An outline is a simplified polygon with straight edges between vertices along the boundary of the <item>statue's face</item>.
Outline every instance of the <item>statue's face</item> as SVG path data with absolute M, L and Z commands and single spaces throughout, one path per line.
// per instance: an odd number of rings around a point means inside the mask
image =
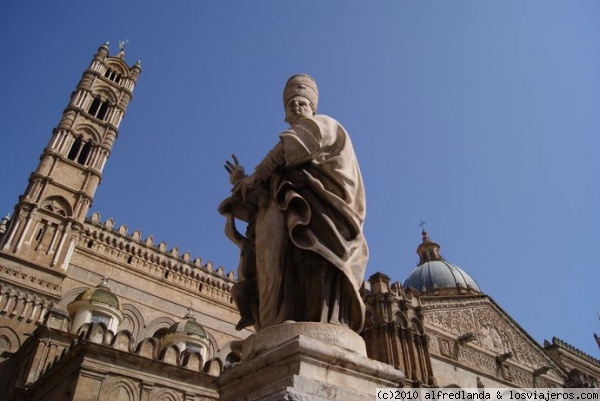
M 288 101 L 286 105 L 286 121 L 291 125 L 295 124 L 302 119 L 310 117 L 314 115 L 311 105 L 309 100 L 303 97 L 299 96 L 295 96 Z

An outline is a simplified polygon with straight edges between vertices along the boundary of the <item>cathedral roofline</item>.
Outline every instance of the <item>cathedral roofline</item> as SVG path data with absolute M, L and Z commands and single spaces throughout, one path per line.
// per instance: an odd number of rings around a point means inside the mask
M 147 248 L 164 256 L 180 264 L 184 264 L 194 269 L 200 268 L 204 272 L 216 277 L 233 282 L 237 279 L 233 271 L 225 273 L 225 269 L 222 265 L 215 269 L 211 260 L 204 264 L 201 257 L 197 257 L 192 259 L 188 250 L 182 255 L 179 254 L 179 248 L 176 246 L 168 250 L 166 242 L 162 241 L 155 246 L 154 239 L 152 235 L 147 236 L 145 240 L 142 240 L 142 235 L 140 230 L 136 230 L 129 235 L 127 225 L 122 225 L 116 228 L 113 218 L 109 218 L 102 223 L 98 212 L 94 212 L 91 216 L 86 218 L 85 222 L 95 227 L 108 231 L 112 234 L 127 240 L 134 242 L 141 247 Z M 124 248 L 129 248 L 125 244 Z
M 428 301 L 436 304 L 430 307 L 437 310 L 439 303 L 447 303 L 447 308 L 451 304 L 455 303 L 460 306 L 465 307 L 464 302 L 468 299 L 480 299 L 484 302 L 488 302 L 494 308 L 514 327 L 542 354 L 546 357 L 548 363 L 557 374 L 564 376 L 563 379 L 567 377 L 567 372 L 565 368 L 551 357 L 544 345 L 536 340 L 509 314 L 488 294 L 466 294 L 468 295 L 456 296 L 420 296 L 419 301 L 424 313 L 427 313 L 428 307 L 427 308 Z
M 552 342 L 547 341 L 549 340 L 544 340 L 544 348 L 548 350 L 553 349 L 562 349 L 574 354 L 591 363 L 600 365 L 600 360 L 590 355 L 570 344 L 556 337 L 552 337 Z

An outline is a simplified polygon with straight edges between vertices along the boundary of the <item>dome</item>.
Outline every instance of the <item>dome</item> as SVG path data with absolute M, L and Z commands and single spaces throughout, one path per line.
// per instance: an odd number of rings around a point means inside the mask
M 108 280 L 105 276 L 96 288 L 90 288 L 85 291 L 80 293 L 74 300 L 67 305 L 67 310 L 71 319 L 70 331 L 75 334 L 83 324 L 90 323 L 104 323 L 108 329 L 116 334 L 118 327 L 123 321 L 123 314 L 120 308 L 120 303 L 119 298 L 108 288 Z
M 462 288 L 466 290 L 469 289 L 481 294 L 480 288 L 472 277 L 460 268 L 444 260 L 431 260 L 420 265 L 412 272 L 404 283 L 404 289 L 413 288 L 419 291 L 429 291 L 445 289 L 457 289 Z
M 160 338 L 160 344 L 163 351 L 167 348 L 172 347 L 176 347 L 181 352 L 199 352 L 204 360 L 208 360 L 212 355 L 214 348 L 209 337 L 203 326 L 197 322 L 190 307 L 186 316 L 180 321 L 170 326 Z
M 97 302 L 106 304 L 116 309 L 120 309 L 120 302 L 116 295 L 112 293 L 104 281 L 103 283 L 94 288 L 91 288 L 82 293 L 78 295 L 74 301 L 82 301 Z
M 172 325 L 167 331 L 164 336 L 177 333 L 181 334 L 190 335 L 195 335 L 204 338 L 208 338 L 205 330 L 202 325 L 196 322 L 195 318 L 188 315 L 184 319 L 179 322 Z
M 422 231 L 423 241 L 416 250 L 420 258 L 419 266 L 413 270 L 403 285 L 404 289 L 412 288 L 419 292 L 433 292 L 438 295 L 445 295 L 475 293 L 482 293 L 478 285 L 472 277 L 460 268 L 444 260 L 439 253 L 440 246 L 430 240 L 425 230 Z

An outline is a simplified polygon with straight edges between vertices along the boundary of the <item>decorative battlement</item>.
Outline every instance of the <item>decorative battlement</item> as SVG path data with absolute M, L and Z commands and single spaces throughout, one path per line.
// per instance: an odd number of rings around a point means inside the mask
M 54 367 L 60 364 L 61 360 L 74 354 L 76 349 L 89 344 L 96 344 L 101 345 L 103 350 L 114 349 L 119 351 L 186 369 L 204 373 L 209 373 L 217 377 L 221 372 L 222 366 L 226 363 L 217 358 L 205 362 L 200 352 L 187 350 L 182 352 L 174 345 L 162 348 L 156 338 L 146 338 L 136 344 L 131 333 L 127 329 L 114 334 L 101 323 L 87 323 L 79 329 L 77 337 L 67 346 L 56 343 L 57 349 L 51 354 L 52 358 L 45 358 L 47 364 L 43 366 L 40 375 L 44 374 Z
M 197 257 L 192 260 L 189 251 L 180 256 L 178 247 L 168 250 L 166 242 L 161 242 L 155 247 L 153 237 L 149 236 L 143 241 L 140 230 L 136 230 L 130 235 L 125 225 L 116 228 L 112 218 L 107 219 L 103 224 L 100 220 L 100 215 L 96 212 L 86 220 L 79 243 L 81 249 L 87 249 L 124 265 L 161 279 L 166 279 L 176 285 L 227 303 L 231 303 L 231 288 L 236 279 L 232 271 L 226 274 L 224 268 L 220 265 L 216 270 L 210 261 L 204 264 L 201 258 Z
M 18 391 L 25 388 L 29 391 L 35 392 L 48 383 L 59 383 L 63 380 L 54 379 L 75 366 L 80 369 L 79 374 L 83 381 L 94 384 L 98 391 L 99 399 L 112 399 L 109 395 L 114 393 L 114 389 L 125 386 L 132 391 L 145 391 L 151 395 L 150 399 L 164 399 L 155 394 L 168 395 L 167 399 L 184 399 L 177 397 L 182 393 L 191 394 L 191 399 L 218 399 L 218 394 L 213 382 L 230 363 L 223 358 L 216 357 L 206 360 L 200 352 L 188 349 L 181 351 L 173 344 L 163 347 L 157 338 L 146 338 L 139 342 L 135 342 L 131 333 L 125 330 L 114 333 L 101 323 L 88 323 L 81 327 L 75 335 L 45 326 L 38 327 L 18 352 L 18 358 L 29 361 L 38 361 L 25 365 L 29 368 L 20 370 L 13 386 Z M 143 390 L 123 376 L 134 368 L 145 371 L 145 380 L 152 376 L 157 389 L 144 385 Z M 112 368 L 112 374 L 106 375 L 97 374 L 95 367 L 110 363 L 116 359 L 120 363 Z M 80 367 L 79 362 L 84 359 L 91 361 L 91 370 L 88 366 Z
M 544 340 L 544 347 L 546 350 L 557 349 L 561 349 L 580 358 L 590 363 L 600 365 L 600 360 L 582 351 L 570 344 L 556 337 L 553 337 L 551 344 L 548 340 Z

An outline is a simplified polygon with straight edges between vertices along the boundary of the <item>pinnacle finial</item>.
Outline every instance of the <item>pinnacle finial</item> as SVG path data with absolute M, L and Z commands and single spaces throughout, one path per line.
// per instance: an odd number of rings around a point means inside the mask
M 109 43 L 108 41 L 102 45 L 98 48 L 98 53 L 97 51 L 96 57 L 102 59 L 106 58 L 109 54 Z
M 104 276 L 101 280 L 100 286 L 109 287 L 109 280 L 107 276 Z
M 124 51 L 126 47 L 130 40 L 126 39 L 124 40 L 119 41 L 119 49 L 122 51 Z
M 124 58 L 125 53 L 125 49 L 130 40 L 127 39 L 119 41 L 119 48 L 120 50 L 118 56 L 120 58 Z
M 195 319 L 195 318 L 191 304 L 189 308 L 188 306 L 187 312 L 184 318 L 187 319 Z

